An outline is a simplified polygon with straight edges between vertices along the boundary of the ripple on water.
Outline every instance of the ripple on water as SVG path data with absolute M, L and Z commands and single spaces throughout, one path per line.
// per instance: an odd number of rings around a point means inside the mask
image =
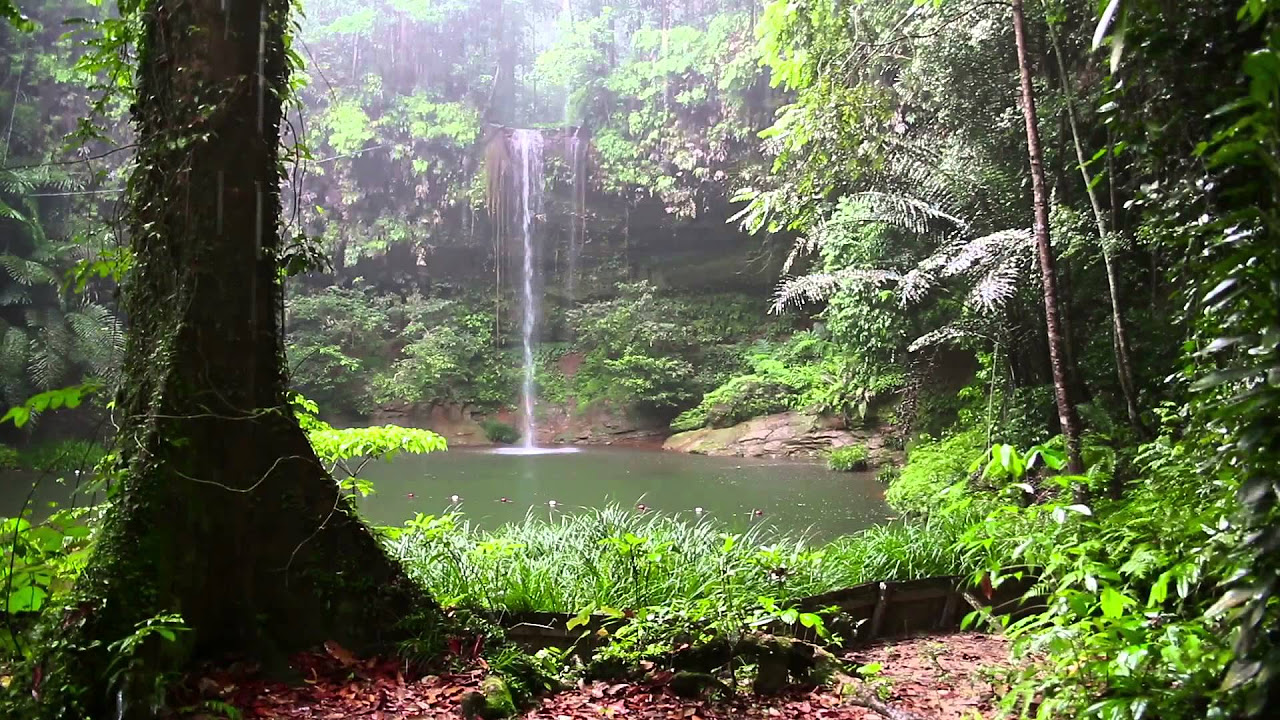
M 570 454 L 579 452 L 579 448 L 572 446 L 563 446 L 559 447 L 502 447 L 494 448 L 488 451 L 490 454 L 505 455 L 528 456 L 547 455 Z

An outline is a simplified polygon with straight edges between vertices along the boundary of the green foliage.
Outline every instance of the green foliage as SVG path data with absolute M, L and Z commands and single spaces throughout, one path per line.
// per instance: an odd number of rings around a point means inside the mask
M 1123 501 L 1100 501 L 1094 507 L 1065 500 L 1030 505 L 1002 504 L 966 533 L 960 547 L 996 585 L 1031 568 L 1040 568 L 1039 581 L 1029 594 L 1045 596 L 1043 610 L 1009 626 L 1018 653 L 1038 653 L 1043 660 L 1019 674 L 1003 702 L 1006 710 L 1021 711 L 1032 697 L 1041 699 L 1039 717 L 1080 716 L 1096 717 L 1149 715 L 1164 718 L 1205 717 L 1209 709 L 1224 698 L 1218 691 L 1218 679 L 1233 655 L 1219 621 L 1203 612 L 1208 601 L 1202 590 L 1218 583 L 1227 569 L 1216 558 L 1230 539 L 1230 492 L 1221 482 L 1206 482 L 1193 470 L 1187 449 L 1164 437 L 1143 447 L 1138 458 L 1142 473 Z M 998 448 L 993 455 L 1016 470 L 1027 455 Z M 1076 480 L 1065 475 L 1051 478 L 1064 497 Z M 1100 698 L 1095 688 L 1108 688 Z
M 597 129 L 593 141 L 598 159 L 599 181 L 605 191 L 623 197 L 641 195 L 655 196 L 667 213 L 679 217 L 698 217 L 715 199 L 722 202 L 731 179 L 732 162 L 751 152 L 754 126 L 748 95 L 760 79 L 754 67 L 756 56 L 747 15 L 718 8 L 708 20 L 659 29 L 640 25 L 623 47 L 615 48 L 615 25 L 632 8 L 612 8 L 562 30 L 555 44 L 537 58 L 538 77 L 565 93 L 566 110 L 572 120 Z
M 755 374 L 737 376 L 705 395 L 699 405 L 679 415 L 671 424 L 672 430 L 683 431 L 706 427 L 721 428 L 730 426 L 749 419 L 791 409 L 799 397 L 795 388 Z
M 378 293 L 371 288 L 349 289 L 330 287 L 318 293 L 290 297 L 288 307 L 290 356 L 293 364 L 293 386 L 325 407 L 340 412 L 368 413 L 379 403 L 463 403 L 489 407 L 501 406 L 512 398 L 515 381 L 511 361 L 493 350 L 492 318 L 475 311 L 468 302 L 426 297 L 413 292 L 405 296 Z
M 390 460 L 403 453 L 420 454 L 447 450 L 446 439 L 428 430 L 387 425 L 376 427 L 335 428 L 317 418 L 317 404 L 295 394 L 290 398 L 294 412 L 318 457 L 341 487 L 361 496 L 366 496 L 373 492 L 372 484 L 360 478 L 359 473 L 369 462 Z
M 857 471 L 864 471 L 868 469 L 869 452 L 865 446 L 857 444 L 833 449 L 828 453 L 827 460 L 828 467 L 833 470 L 846 472 Z
M 1240 33 L 1248 42 L 1241 65 L 1248 87 L 1234 86 L 1232 99 L 1213 113 L 1214 131 L 1196 150 L 1232 199 L 1207 223 L 1202 223 L 1200 266 L 1187 296 L 1188 306 L 1198 312 L 1194 342 L 1196 364 L 1186 371 L 1193 384 L 1195 418 L 1204 423 L 1205 444 L 1215 448 L 1204 469 L 1211 477 L 1230 478 L 1239 499 L 1239 512 L 1229 523 L 1233 548 L 1228 584 L 1207 615 L 1230 625 L 1236 635 L 1231 664 L 1222 678 L 1220 690 L 1242 700 L 1251 715 L 1260 715 L 1275 704 L 1280 668 L 1280 643 L 1271 631 L 1277 624 L 1278 591 L 1275 579 L 1280 572 L 1280 509 L 1276 504 L 1275 481 L 1280 464 L 1280 327 L 1277 323 L 1277 288 L 1280 283 L 1280 262 L 1274 249 L 1280 230 L 1274 210 L 1280 182 L 1277 160 L 1280 155 L 1280 40 L 1280 5 L 1271 0 L 1247 0 L 1237 14 L 1258 33 Z M 1175 204 L 1165 210 L 1174 217 Z
M 46 411 L 64 408 L 73 409 L 79 406 L 85 397 L 101 389 L 101 383 L 92 381 L 80 385 L 45 391 L 29 398 L 21 405 L 11 407 L 1 419 L 0 423 L 11 421 L 18 427 L 22 427 L 34 416 Z
M 16 469 L 20 467 L 20 454 L 18 450 L 7 445 L 0 444 L 0 469 Z
M 512 444 L 516 442 L 520 439 L 520 433 L 516 428 L 509 424 L 493 419 L 487 419 L 481 422 L 481 427 L 486 437 L 490 442 L 500 444 Z
M 797 332 L 783 343 L 758 341 L 741 353 L 750 373 L 734 377 L 705 395 L 699 404 L 678 416 L 671 429 L 680 431 L 706 427 L 727 427 L 751 418 L 792 409 L 842 416 L 848 422 L 867 419 L 877 399 L 901 385 L 902 374 L 894 372 L 870 375 L 856 369 L 864 366 L 841 346 L 810 331 Z
M 180 633 L 189 632 L 181 615 L 174 613 L 163 613 L 137 623 L 132 633 L 109 644 L 107 649 L 111 656 L 111 660 L 107 668 L 108 686 L 122 691 L 128 685 L 138 699 L 144 699 L 154 706 L 164 703 L 167 693 L 167 685 L 178 678 L 178 673 L 157 674 L 150 666 L 143 648 L 161 641 L 168 643 L 176 642 Z
M 723 380 L 722 351 L 747 338 L 771 332 L 771 326 L 762 323 L 760 310 L 752 311 L 750 301 L 740 297 L 671 298 L 662 296 L 656 287 L 646 282 L 619 285 L 616 299 L 587 304 L 567 314 L 577 333 L 575 347 L 584 357 L 570 388 L 582 403 L 602 398 L 668 416 Z
M 390 549 L 442 603 L 499 609 L 577 612 L 585 607 L 620 608 L 666 607 L 672 613 L 701 605 L 709 613 L 730 596 L 753 607 L 761 596 L 781 601 L 880 579 L 906 579 L 971 571 L 949 550 L 972 521 L 961 516 L 879 526 L 825 546 L 807 544 L 801 539 L 781 536 L 762 524 L 736 536 L 708 521 L 692 522 L 613 506 L 549 519 L 533 517 L 488 533 L 469 526 L 462 515 L 419 516 L 391 532 Z
M 0 590 L 6 599 L 5 610 L 10 613 L 35 613 L 44 608 L 54 594 L 68 589 L 87 562 L 93 534 L 91 516 L 94 511 L 83 509 L 61 509 L 36 525 L 25 518 L 9 518 L 0 520 L 0 535 L 4 540 L 3 564 L 0 568 Z M 16 652 L 20 647 L 19 640 L 6 632 L 0 645 L 8 653 Z
M 925 436 L 908 449 L 907 461 L 897 481 L 891 484 L 885 495 L 886 501 L 899 512 L 924 513 L 950 504 L 954 497 L 949 488 L 968 481 L 972 461 L 983 453 L 986 446 L 986 436 L 978 429 L 969 429 L 938 440 Z
M 898 481 L 901 476 L 901 468 L 895 465 L 887 464 L 882 466 L 877 470 L 876 477 L 877 482 L 886 485 L 890 485 Z
M 0 0 L 0 16 L 10 23 L 15 29 L 26 32 L 30 32 L 35 29 L 35 25 L 28 17 L 24 15 L 16 5 L 9 0 Z
M 21 467 L 43 473 L 86 473 L 94 469 L 107 455 L 106 449 L 96 442 L 82 439 L 65 439 L 38 443 L 25 448 L 19 452 L 19 463 Z

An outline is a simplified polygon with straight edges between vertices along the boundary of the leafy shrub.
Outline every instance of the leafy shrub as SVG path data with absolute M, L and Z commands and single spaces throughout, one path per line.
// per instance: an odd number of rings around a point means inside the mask
M 304 431 L 318 458 L 341 488 L 355 495 L 367 496 L 374 491 L 371 483 L 358 476 L 369 462 L 393 459 L 402 453 L 419 454 L 448 450 L 445 438 L 429 430 L 388 425 L 373 427 L 334 428 L 317 417 L 318 407 L 314 402 L 296 393 L 290 393 L 289 401 L 300 426 Z
M 846 472 L 855 471 L 865 471 L 868 467 L 869 452 L 865 446 L 856 444 L 833 449 L 828 455 L 827 462 L 829 469 Z
M 886 485 L 890 485 L 896 481 L 901 475 L 901 468 L 892 464 L 887 464 L 880 467 L 876 475 L 876 481 Z
M 19 451 L 7 445 L 0 444 L 0 469 L 12 470 L 21 467 L 21 461 Z
M 512 444 L 516 442 L 520 439 L 520 433 L 516 428 L 509 424 L 493 419 L 486 419 L 480 423 L 482 429 L 487 439 L 492 443 L 505 444 Z
M 288 307 L 289 334 L 288 344 L 293 371 L 292 386 L 325 407 L 340 412 L 368 413 L 379 403 L 403 402 L 420 403 L 460 402 L 495 408 L 511 400 L 515 385 L 512 359 L 494 352 L 492 318 L 485 312 L 473 312 L 474 305 L 462 300 L 376 292 L 371 288 L 348 289 L 331 287 L 319 292 L 291 296 Z
M 645 409 L 661 412 L 687 404 L 695 395 L 692 387 L 693 367 L 689 362 L 678 358 L 660 357 L 638 354 L 628 354 L 616 360 L 605 360 L 604 365 L 612 379 L 611 388 L 602 394 L 622 402 L 633 404 Z
M 731 378 L 704 396 L 697 406 L 680 415 L 672 425 L 673 430 L 681 431 L 705 427 L 727 427 L 751 418 L 792 409 L 841 415 L 847 422 L 866 417 L 877 398 L 901 385 L 901 373 L 871 373 L 856 355 L 850 355 L 831 342 L 810 331 L 797 332 L 784 343 L 765 341 L 753 343 L 743 354 L 749 372 Z
M 1232 483 L 1198 472 L 1196 460 L 1186 446 L 1163 437 L 1142 447 L 1137 459 L 1141 476 L 1130 485 L 1128 496 L 1118 501 L 1099 499 L 1091 506 L 1076 503 L 1069 489 L 1085 479 L 1053 475 L 1061 501 L 1024 505 L 1000 503 L 959 542 L 958 549 L 997 585 L 1024 567 L 1041 567 L 1040 582 L 1030 591 L 1040 611 L 1009 626 L 1017 657 L 1035 654 L 1037 660 L 1015 675 L 1002 704 L 1007 713 L 1042 699 L 1041 712 L 1047 717 L 1149 717 L 1172 718 L 1235 717 L 1235 712 L 1206 712 L 1204 701 L 1221 702 L 1221 679 L 1232 658 L 1231 637 L 1220 614 L 1209 606 L 1222 582 L 1235 568 L 1222 560 L 1221 549 L 1237 542 L 1228 520 L 1234 501 Z
M 698 405 L 678 416 L 671 426 L 673 430 L 681 431 L 707 427 L 719 428 L 728 427 L 752 418 L 790 409 L 798 398 L 793 388 L 771 382 L 761 377 L 753 374 L 735 377 L 706 395 Z
M 968 478 L 970 464 L 981 455 L 986 447 L 986 435 L 980 428 L 972 428 L 938 441 L 925 436 L 909 451 L 907 461 L 898 479 L 890 485 L 885 496 L 888 503 L 901 512 L 923 513 L 947 504 L 950 499 L 943 492 L 951 486 Z

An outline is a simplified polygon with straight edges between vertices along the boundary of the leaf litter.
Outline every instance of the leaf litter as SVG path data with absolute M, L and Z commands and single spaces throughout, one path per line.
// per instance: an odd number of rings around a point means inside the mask
M 232 666 L 198 674 L 186 682 L 180 698 L 188 710 L 181 717 L 202 720 L 230 717 L 225 708 L 234 707 L 245 720 L 267 718 L 278 720 L 464 720 L 463 699 L 477 691 L 489 671 L 483 660 L 475 657 L 464 670 L 435 674 L 414 673 L 406 662 L 388 658 L 359 659 L 336 643 L 326 643 L 324 652 L 295 655 L 292 666 L 302 679 L 297 683 L 259 678 L 252 666 Z M 973 632 L 910 639 L 851 651 L 844 656 L 851 668 L 863 667 L 864 679 L 855 682 L 857 691 L 877 698 L 897 710 L 931 720 L 993 717 L 1003 671 L 1010 669 L 1008 642 L 1002 638 Z M 538 700 L 519 717 L 525 720 L 594 720 L 617 718 L 623 720 L 869 720 L 882 716 L 848 701 L 852 686 L 838 683 L 831 687 L 790 687 L 778 696 L 762 697 L 743 692 L 731 700 L 680 698 L 660 677 L 642 682 L 583 682 Z

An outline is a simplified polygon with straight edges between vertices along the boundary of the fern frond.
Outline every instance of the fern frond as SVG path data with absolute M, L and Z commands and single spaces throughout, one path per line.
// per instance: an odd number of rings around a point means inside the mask
M 119 320 L 107 307 L 94 303 L 86 303 L 76 311 L 68 313 L 67 320 L 75 337 L 74 359 L 88 368 L 94 376 L 109 382 L 118 380 L 126 336 Z
M 0 266 L 4 267 L 10 277 L 16 282 L 25 286 L 30 286 L 42 284 L 56 284 L 57 278 L 55 274 L 51 269 L 36 261 L 14 255 L 0 255 Z
M 971 289 L 965 303 L 984 314 L 992 314 L 1002 307 L 1015 295 L 1024 276 L 1017 263 L 1010 261 L 997 264 L 981 276 Z
M 10 285 L 0 292 L 0 307 L 8 307 L 29 305 L 31 301 L 30 295 L 25 287 L 20 285 Z
M 938 206 L 914 196 L 873 191 L 868 191 L 851 196 L 850 200 L 861 211 L 849 219 L 864 223 L 882 223 L 895 226 L 917 233 L 929 232 L 932 222 L 963 229 L 967 228 L 967 223 Z
M 914 340 L 908 347 L 908 352 L 914 352 L 925 347 L 947 344 L 968 338 L 981 338 L 983 335 L 969 328 L 956 324 L 950 324 L 927 333 Z
M 782 313 L 789 305 L 799 307 L 806 304 L 824 301 L 839 290 L 859 285 L 878 286 L 900 279 L 900 274 L 891 271 L 857 268 L 848 268 L 832 273 L 816 273 L 785 279 L 776 290 L 770 313 Z

